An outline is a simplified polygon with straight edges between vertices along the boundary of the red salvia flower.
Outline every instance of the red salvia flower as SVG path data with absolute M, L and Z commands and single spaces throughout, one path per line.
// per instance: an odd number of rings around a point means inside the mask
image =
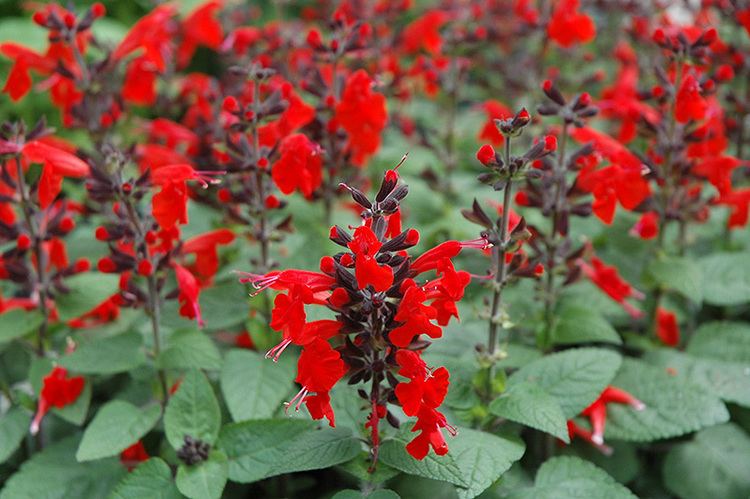
M 125 466 L 128 471 L 132 471 L 134 469 L 142 462 L 147 461 L 150 457 L 141 441 L 140 440 L 135 443 L 121 452 L 120 457 L 120 462 Z
M 201 172 L 194 170 L 190 164 L 176 164 L 161 167 L 152 172 L 151 178 L 154 185 L 161 187 L 160 191 L 152 197 L 152 213 L 162 229 L 168 230 L 174 228 L 178 224 L 185 224 L 188 220 L 187 206 L 188 196 L 188 189 L 186 184 L 187 180 L 195 180 L 201 183 L 204 187 L 217 181 L 206 177 L 210 174 L 215 174 L 221 172 Z
M 596 29 L 593 21 L 588 15 L 578 12 L 579 0 L 557 0 L 549 23 L 547 27 L 547 35 L 562 47 L 569 47 L 577 43 L 586 43 L 594 39 L 596 33 Z
M 118 61 L 137 50 L 142 48 L 147 59 L 154 64 L 157 70 L 162 71 L 166 68 L 165 57 L 169 54 L 174 28 L 170 21 L 176 14 L 175 7 L 169 3 L 157 7 L 135 23 L 112 53 L 110 58 L 114 61 Z
M 358 70 L 348 77 L 342 94 L 341 101 L 336 105 L 334 121 L 348 133 L 347 149 L 352 153 L 352 161 L 355 165 L 363 166 L 368 158 L 377 151 L 380 145 L 380 135 L 387 122 L 386 101 L 384 95 L 372 91 L 372 78 L 363 70 Z
M 188 65 L 195 51 L 198 46 L 204 46 L 214 50 L 218 50 L 224 38 L 223 31 L 220 23 L 216 18 L 216 12 L 222 7 L 222 2 L 217 0 L 212 0 L 198 6 L 186 17 L 182 23 L 182 39 L 177 51 L 177 62 L 179 67 L 184 67 Z
M 184 255 L 191 254 L 195 254 L 195 264 L 187 266 L 197 278 L 203 283 L 209 283 L 217 272 L 219 267 L 218 253 L 217 246 L 229 244 L 234 241 L 235 237 L 234 233 L 228 229 L 218 229 L 194 237 L 185 241 L 182 247 L 182 252 Z
M 85 162 L 69 152 L 39 140 L 35 140 L 25 144 L 21 150 L 22 158 L 30 163 L 43 163 L 42 174 L 39 181 L 38 195 L 40 207 L 44 209 L 50 205 L 61 191 L 63 178 L 68 177 L 79 178 L 88 175 L 89 167 Z
M 43 380 L 43 384 L 38 403 L 37 411 L 32 421 L 30 429 L 31 434 L 36 434 L 39 430 L 40 425 L 42 420 L 46 414 L 52 407 L 61 408 L 74 403 L 78 398 L 82 392 L 85 384 L 84 378 L 80 376 L 74 377 L 69 377 L 66 369 L 57 365 Z
M 393 284 L 393 272 L 392 268 L 386 265 L 379 265 L 375 258 L 382 245 L 370 228 L 366 226 L 360 226 L 355 230 L 353 239 L 348 246 L 355 256 L 355 274 L 360 289 L 364 289 L 371 285 L 376 292 L 385 291 Z
M 724 205 L 729 206 L 731 210 L 727 223 L 729 228 L 741 228 L 746 226 L 748 222 L 750 209 L 750 188 L 738 189 L 723 195 L 719 198 L 718 203 Z
M 607 412 L 607 404 L 613 403 L 630 405 L 634 409 L 638 411 L 645 409 L 645 404 L 623 390 L 609 385 L 592 404 L 581 412 L 581 415 L 588 417 L 592 427 L 592 432 L 591 439 L 593 443 L 600 445 L 604 444 L 604 434 Z
M 656 328 L 657 336 L 663 344 L 671 347 L 675 347 L 679 345 L 680 339 L 680 331 L 675 314 L 661 307 L 658 307 L 656 313 Z
M 423 50 L 433 55 L 439 55 L 442 45 L 442 40 L 439 30 L 449 19 L 448 15 L 445 11 L 436 9 L 429 11 L 405 27 L 401 35 L 403 50 L 408 53 L 416 53 Z
M 642 215 L 630 231 L 631 234 L 645 240 L 652 239 L 658 235 L 659 231 L 659 215 L 655 212 L 647 212 Z
M 705 117 L 707 106 L 706 101 L 701 94 L 701 87 L 694 75 L 692 73 L 686 75 L 683 79 L 677 92 L 675 108 L 675 119 L 681 123 L 685 123 L 691 120 L 699 121 Z
M 496 146 L 500 146 L 504 144 L 504 137 L 496 127 L 494 120 L 498 119 L 502 120 L 513 117 L 514 113 L 510 109 L 500 102 L 496 100 L 487 100 L 481 105 L 485 112 L 487 119 L 479 133 L 478 140 L 484 142 L 489 142 Z
M 298 190 L 305 196 L 309 198 L 312 194 L 322 183 L 322 161 L 320 147 L 303 134 L 294 134 L 285 138 L 281 143 L 279 151 L 280 157 L 272 166 L 272 177 L 279 190 L 285 194 L 291 194 L 294 190 Z
M 191 319 L 196 319 L 200 327 L 204 326 L 199 303 L 200 289 L 199 283 L 195 276 L 188 270 L 179 264 L 173 263 L 174 269 L 179 291 L 178 299 L 181 306 L 179 312 L 181 316 Z
M 598 258 L 594 256 L 591 260 L 591 266 L 580 259 L 579 263 L 584 274 L 605 293 L 611 298 L 622 306 L 633 318 L 639 318 L 644 313 L 625 300 L 629 298 L 641 299 L 645 296 L 620 277 L 618 270 L 613 266 L 607 266 Z

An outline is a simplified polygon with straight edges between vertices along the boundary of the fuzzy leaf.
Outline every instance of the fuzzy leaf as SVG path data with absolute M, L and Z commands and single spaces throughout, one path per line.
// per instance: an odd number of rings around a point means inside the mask
M 667 455 L 663 470 L 664 481 L 668 489 L 683 499 L 721 498 L 726 499 L 747 499 L 750 495 L 750 438 L 738 425 L 729 423 L 704 429 L 697 433 L 692 441 L 676 445 Z
M 630 393 L 646 405 L 645 410 L 637 411 L 622 404 L 609 404 L 605 435 L 606 438 L 632 441 L 651 441 L 678 436 L 698 430 L 702 428 L 728 421 L 729 415 L 724 403 L 713 394 L 707 392 L 699 386 L 670 375 L 663 369 L 652 366 L 638 360 L 626 359 L 621 370 L 613 381 L 613 385 Z
M 166 369 L 194 369 L 217 370 L 221 368 L 221 355 L 211 338 L 204 333 L 196 329 L 184 329 L 175 331 L 169 336 L 166 345 L 159 358 L 159 365 Z
M 536 384 L 528 382 L 521 382 L 513 386 L 490 404 L 490 411 L 496 415 L 550 434 L 568 443 L 569 437 L 567 427 L 567 420 L 557 399 Z
M 209 456 L 208 460 L 191 466 L 183 465 L 179 466 L 176 477 L 176 485 L 180 492 L 191 499 L 209 499 L 220 498 L 227 481 L 227 457 L 222 451 L 212 451 Z
M 131 370 L 145 363 L 145 356 L 142 350 L 142 337 L 136 333 L 127 333 L 112 337 L 98 338 L 86 343 L 81 343 L 75 351 L 59 359 L 60 365 L 76 373 L 87 374 L 113 374 Z
M 305 420 L 285 419 L 269 420 L 271 419 L 234 423 L 224 426 L 219 437 L 218 445 L 227 455 L 229 462 L 228 476 L 230 480 L 242 483 L 250 483 L 281 474 L 326 468 L 348 461 L 355 457 L 360 450 L 360 444 L 353 436 L 350 430 L 337 428 L 319 428 L 317 423 Z
M 87 272 L 74 275 L 65 280 L 65 286 L 70 291 L 66 293 L 62 293 L 54 299 L 60 321 L 68 321 L 78 317 L 90 311 L 109 297 L 117 292 L 119 288 L 119 275 L 95 272 Z
M 22 309 L 12 309 L 0 314 L 0 343 L 4 343 L 23 336 L 39 328 L 43 321 L 42 315 L 37 311 L 28 312 Z
M 166 462 L 159 458 L 155 457 L 142 463 L 130 473 L 125 476 L 118 484 L 110 495 L 108 499 L 178 499 L 182 497 L 174 483 L 170 469 Z
M 725 253 L 715 253 L 702 259 L 700 263 L 704 275 L 708 277 L 703 284 L 703 290 L 704 300 L 709 304 L 722 306 L 739 305 L 750 301 L 750 267 L 747 263 L 750 259 L 750 253 Z
M 155 426 L 161 414 L 161 407 L 155 404 L 142 409 L 122 400 L 114 400 L 101 407 L 85 431 L 76 454 L 76 459 L 81 462 L 93 460 L 116 455 L 135 443 Z
M 218 435 L 221 423 L 221 415 L 219 405 L 212 388 L 204 374 L 196 370 L 187 372 L 174 395 L 169 399 L 164 416 L 165 433 L 169 442 L 175 450 L 179 450 L 184 444 L 184 438 L 188 436 L 213 445 Z
M 620 355 L 609 350 L 593 348 L 580 348 L 568 350 L 543 357 L 523 367 L 508 379 L 508 388 L 523 382 L 534 383 L 556 398 L 562 409 L 566 419 L 572 418 L 594 401 L 614 377 L 622 361 Z
M 738 322 L 709 322 L 701 325 L 692 336 L 686 348 L 687 352 L 698 357 L 709 358 L 722 361 L 737 362 L 750 365 L 750 324 Z
M 633 499 L 637 497 L 625 487 L 617 482 L 603 470 L 585 460 L 573 456 L 568 457 L 556 457 L 548 460 L 539 468 L 533 488 L 522 489 L 513 491 L 506 497 L 510 499 L 579 499 L 586 498 L 609 499 Z
M 29 413 L 17 406 L 10 409 L 0 420 L 0 463 L 4 462 L 14 453 L 28 433 L 31 420 Z
M 557 312 L 552 334 L 552 340 L 554 344 L 572 344 L 590 342 L 597 342 L 617 344 L 621 344 L 622 340 L 617 332 L 605 318 L 597 310 L 585 306 L 568 304 L 560 308 Z
M 699 304 L 703 299 L 703 274 L 700 266 L 695 262 L 686 258 L 678 257 L 665 257 L 665 258 L 653 260 L 648 266 L 647 271 L 659 286 L 666 289 L 673 290 L 679 293 L 693 301 Z
M 232 350 L 226 356 L 220 379 L 222 392 L 233 420 L 237 422 L 247 420 L 269 418 L 277 411 L 292 387 L 295 372 L 291 357 L 284 357 L 277 363 L 264 359 L 262 355 L 256 352 L 245 350 Z

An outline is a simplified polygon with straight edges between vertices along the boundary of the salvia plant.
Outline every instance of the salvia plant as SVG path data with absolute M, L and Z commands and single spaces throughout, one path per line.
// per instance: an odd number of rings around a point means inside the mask
M 404 0 L 112 2 L 2 3 L 0 11 L 0 499 L 173 497 L 472 498 L 747 498 L 750 494 L 750 164 L 747 159 L 750 106 L 750 2 L 743 0 L 660 1 L 590 0 Z

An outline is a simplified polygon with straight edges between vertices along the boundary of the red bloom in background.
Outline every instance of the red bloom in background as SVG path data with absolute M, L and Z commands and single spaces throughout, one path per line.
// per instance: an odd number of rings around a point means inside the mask
M 188 189 L 186 184 L 187 180 L 196 180 L 205 186 L 216 181 L 206 177 L 207 173 L 195 171 L 190 164 L 177 164 L 160 167 L 152 172 L 151 179 L 154 185 L 161 187 L 160 191 L 152 197 L 152 214 L 163 230 L 173 229 L 177 223 L 184 224 L 188 222 L 187 204 L 188 198 Z M 209 172 L 212 174 L 217 172 Z
M 174 269 L 179 291 L 178 299 L 181 306 L 179 312 L 181 316 L 191 319 L 196 319 L 199 326 L 203 327 L 204 323 L 201 315 L 201 311 L 199 303 L 200 287 L 198 281 L 190 271 L 178 264 L 173 264 Z
M 149 459 L 150 457 L 141 441 L 140 440 L 121 452 L 120 456 L 120 460 L 123 465 L 129 471 L 131 471 L 137 467 L 139 463 L 143 462 Z
M 188 65 L 195 51 L 198 46 L 204 46 L 214 50 L 218 50 L 224 37 L 221 25 L 215 17 L 217 10 L 221 8 L 223 2 L 216 0 L 211 0 L 197 7 L 187 16 L 182 23 L 182 39 L 177 51 L 177 62 L 179 67 L 184 67 Z
M 746 226 L 748 222 L 750 207 L 750 188 L 745 189 L 739 189 L 723 195 L 718 200 L 719 204 L 729 206 L 731 210 L 729 218 L 727 223 L 729 228 L 741 228 Z
M 339 353 L 332 348 L 327 342 L 321 339 L 316 339 L 303 348 L 298 363 L 298 373 L 295 381 L 304 387 L 287 405 L 288 407 L 296 403 L 297 411 L 302 402 L 306 403 L 308 409 L 313 419 L 327 418 L 330 426 L 335 427 L 335 417 L 330 402 L 329 390 L 346 374 L 347 368 Z M 308 395 L 313 391 L 315 395 Z
M 146 106 L 154 103 L 157 97 L 156 88 L 156 84 L 158 72 L 156 67 L 150 59 L 144 56 L 133 59 L 128 65 L 121 94 L 124 100 L 133 104 Z
M 442 41 L 439 30 L 449 19 L 448 14 L 441 10 L 431 10 L 405 27 L 401 35 L 403 50 L 408 53 L 416 53 L 423 49 L 433 55 L 438 55 L 441 49 Z
M 375 258 L 382 245 L 373 231 L 368 226 L 360 226 L 355 230 L 353 239 L 348 245 L 349 249 L 355 254 L 355 275 L 360 289 L 365 289 L 369 284 L 378 292 L 387 290 L 393 284 L 393 270 L 390 266 L 378 264 Z
M 655 238 L 659 232 L 659 215 L 655 212 L 647 212 L 642 215 L 638 221 L 633 227 L 630 232 L 631 234 L 646 240 Z
M 578 12 L 579 0 L 558 0 L 547 28 L 547 35 L 563 47 L 569 47 L 577 43 L 585 43 L 593 40 L 596 34 L 596 28 L 593 21 L 588 15 Z
M 291 194 L 294 190 L 298 190 L 304 195 L 309 198 L 322 182 L 322 160 L 319 146 L 305 135 L 301 134 L 293 134 L 284 139 L 280 146 L 280 157 L 272 166 L 272 177 L 275 183 L 284 194 Z
M 617 269 L 613 266 L 607 266 L 598 258 L 595 255 L 591 260 L 592 267 L 580 259 L 579 263 L 584 274 L 607 295 L 622 306 L 632 317 L 637 318 L 642 316 L 642 312 L 626 301 L 627 298 L 631 298 L 640 299 L 644 298 L 643 294 L 636 290 L 631 285 L 621 278 Z
M 39 430 L 40 425 L 43 418 L 52 407 L 61 408 L 74 403 L 78 398 L 82 392 L 85 384 L 85 380 L 82 376 L 73 377 L 69 377 L 66 369 L 56 365 L 48 375 L 43 378 L 43 385 L 40 394 L 37 411 L 32 421 L 30 429 L 31 434 L 36 434 Z
M 671 347 L 675 347 L 679 345 L 680 337 L 680 332 L 676 317 L 674 313 L 658 306 L 656 316 L 656 330 L 658 338 L 663 344 Z
M 502 103 L 496 100 L 487 100 L 481 105 L 486 114 L 487 120 L 480 131 L 477 139 L 481 142 L 489 142 L 496 146 L 500 146 L 504 144 L 504 138 L 497 128 L 494 122 L 495 119 L 505 119 L 514 117 L 514 113 Z M 483 160 L 482 164 L 487 164 Z
M 675 113 L 675 119 L 681 123 L 686 123 L 692 119 L 696 121 L 702 120 L 705 116 L 708 106 L 706 101 L 701 94 L 701 89 L 700 85 L 693 74 L 687 74 L 682 80 L 676 96 Z
M 54 72 L 56 64 L 55 60 L 51 59 L 23 46 L 13 43 L 2 43 L 0 46 L 0 54 L 14 61 L 9 73 L 4 87 L 2 91 L 10 96 L 13 101 L 17 101 L 24 97 L 31 89 L 33 82 L 30 73 L 31 70 L 46 76 Z
M 182 249 L 182 254 L 195 254 L 195 264 L 187 266 L 195 276 L 203 283 L 209 283 L 219 268 L 218 251 L 217 246 L 229 244 L 234 241 L 235 237 L 234 233 L 228 229 L 218 229 L 194 237 L 184 242 Z
M 335 107 L 335 123 L 342 127 L 348 134 L 347 149 L 352 153 L 352 161 L 355 165 L 363 166 L 368 158 L 377 151 L 380 145 L 380 135 L 387 122 L 386 101 L 384 95 L 372 91 L 372 78 L 363 70 L 359 70 L 348 77 L 340 102 Z
M 707 179 L 722 195 L 731 191 L 732 185 L 732 172 L 743 163 L 740 160 L 731 156 L 714 156 L 716 157 L 701 158 L 692 169 L 692 172 Z
M 157 7 L 135 23 L 112 53 L 111 60 L 118 61 L 139 49 L 143 49 L 145 58 L 156 66 L 157 71 L 162 71 L 166 68 L 165 59 L 171 51 L 171 41 L 174 34 L 174 24 L 169 22 L 176 14 L 175 7 L 169 3 Z
M 581 415 L 588 417 L 592 427 L 592 442 L 601 445 L 605 441 L 603 440 L 607 413 L 607 404 L 613 403 L 630 405 L 634 409 L 638 411 L 645 409 L 645 404 L 623 390 L 617 388 L 609 385 L 592 404 L 581 412 Z

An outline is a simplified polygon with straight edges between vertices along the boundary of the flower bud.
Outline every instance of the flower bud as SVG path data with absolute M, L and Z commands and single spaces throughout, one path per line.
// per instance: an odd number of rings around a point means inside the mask
M 496 155 L 494 148 L 489 144 L 485 144 L 477 151 L 476 156 L 477 160 L 481 163 L 486 166 L 494 162 Z

